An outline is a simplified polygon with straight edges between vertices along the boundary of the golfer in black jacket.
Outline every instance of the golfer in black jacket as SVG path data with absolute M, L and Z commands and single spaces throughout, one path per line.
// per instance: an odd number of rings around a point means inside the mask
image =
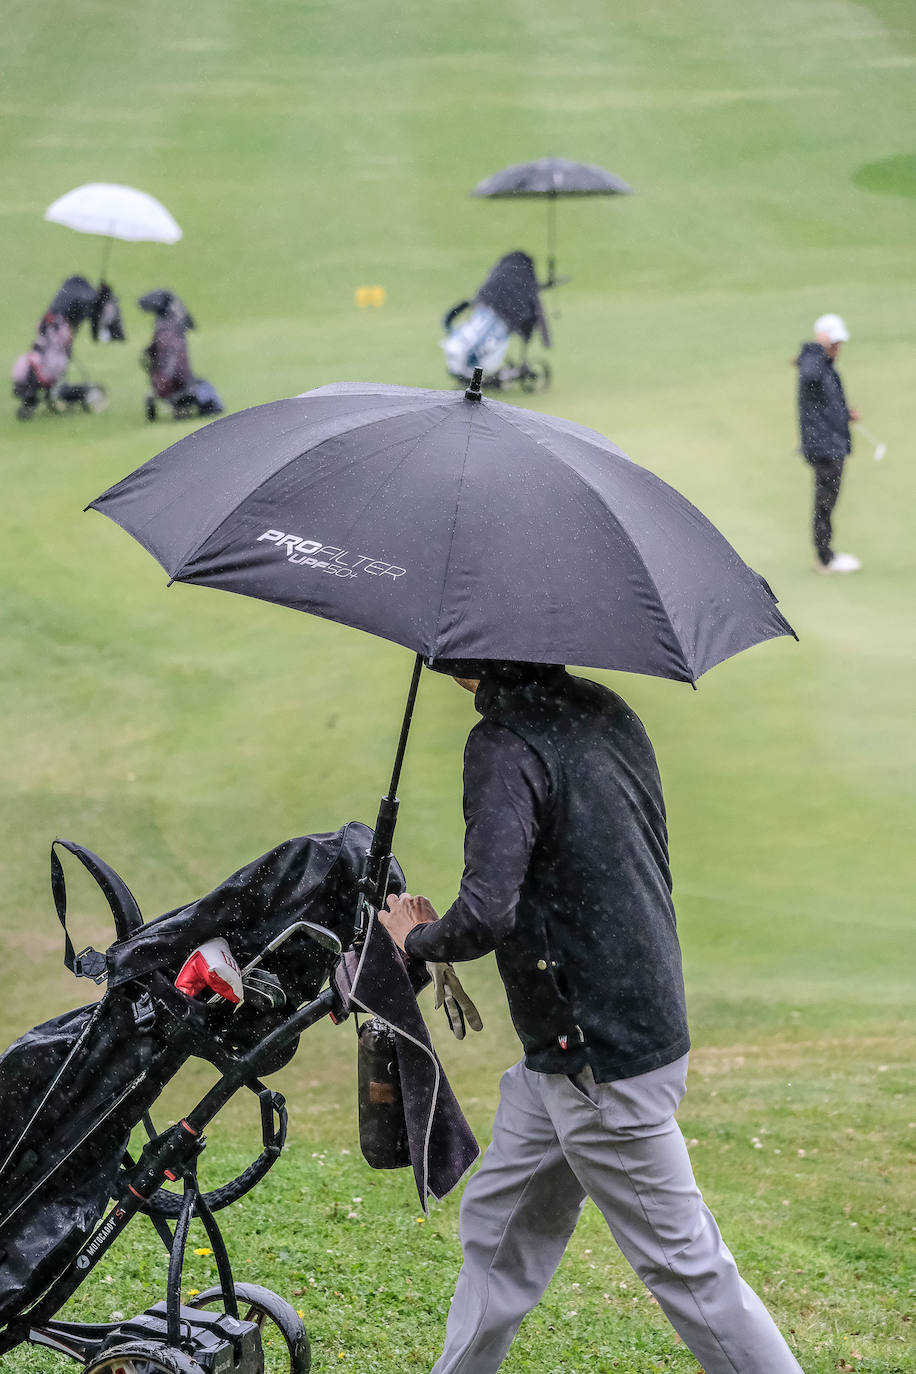
M 804 344 L 796 361 L 798 369 L 798 410 L 802 454 L 814 471 L 813 535 L 816 551 L 815 569 L 824 574 L 856 572 L 861 568 L 861 562 L 851 554 L 834 552 L 832 546 L 832 513 L 839 494 L 845 460 L 851 450 L 849 422 L 860 417 L 847 405 L 841 380 L 834 366 L 841 344 L 850 338 L 844 322 L 838 315 L 827 314 L 820 317 L 814 324 L 814 341 Z
M 504 1075 L 491 1145 L 463 1194 L 460 1223 L 463 1263 L 448 1319 L 445 1348 L 433 1374 L 490 1374 L 499 1367 L 524 1316 L 539 1301 L 565 1250 L 587 1195 L 596 1202 L 624 1254 L 708 1374 L 799 1374 L 799 1366 L 759 1298 L 743 1281 L 694 1182 L 688 1151 L 673 1116 L 685 1089 L 689 1041 L 668 859 L 665 811 L 653 749 L 638 718 L 615 693 L 557 668 L 527 664 L 455 663 L 443 666 L 471 691 L 482 718 L 468 737 L 465 755 L 465 869 L 458 898 L 440 920 L 425 897 L 392 897 L 380 918 L 398 945 L 421 960 L 452 963 L 494 952 L 525 1057 Z

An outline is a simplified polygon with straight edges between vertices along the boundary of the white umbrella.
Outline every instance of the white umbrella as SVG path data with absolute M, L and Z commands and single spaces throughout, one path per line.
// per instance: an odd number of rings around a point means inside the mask
M 151 195 L 137 189 L 119 184 L 89 183 L 72 190 L 52 203 L 45 212 L 44 219 L 80 232 L 129 241 L 149 241 L 173 244 L 182 238 L 182 230 L 167 209 Z M 106 257 L 110 245 L 106 245 Z

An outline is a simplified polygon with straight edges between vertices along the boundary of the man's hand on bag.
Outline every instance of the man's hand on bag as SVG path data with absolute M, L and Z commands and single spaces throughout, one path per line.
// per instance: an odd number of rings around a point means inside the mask
M 427 962 L 427 968 L 431 976 L 434 993 L 434 1005 L 436 1009 L 444 1007 L 450 1028 L 457 1039 L 463 1039 L 466 1032 L 466 1022 L 475 1031 L 482 1030 L 483 1023 L 477 1008 L 464 989 L 451 964 Z
M 406 937 L 416 925 L 437 921 L 438 915 L 426 897 L 405 893 L 401 895 L 393 894 L 389 896 L 385 908 L 379 911 L 378 918 L 399 949 L 404 951 Z

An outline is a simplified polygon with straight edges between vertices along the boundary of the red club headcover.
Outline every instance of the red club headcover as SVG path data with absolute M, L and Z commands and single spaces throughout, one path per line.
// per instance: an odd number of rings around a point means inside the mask
M 224 939 L 218 938 L 205 942 L 192 953 L 183 966 L 174 985 L 186 995 L 193 997 L 207 987 L 233 1004 L 241 1003 L 244 998 L 241 975 L 238 965 Z

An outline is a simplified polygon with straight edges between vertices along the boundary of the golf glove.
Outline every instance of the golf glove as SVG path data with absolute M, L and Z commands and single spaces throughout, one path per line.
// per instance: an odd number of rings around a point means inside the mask
M 476 1006 L 465 991 L 451 964 L 447 963 L 428 963 L 427 968 L 431 976 L 434 993 L 434 1009 L 444 1007 L 450 1028 L 457 1039 L 464 1039 L 466 1031 L 466 1023 L 475 1031 L 482 1031 L 482 1020 Z

